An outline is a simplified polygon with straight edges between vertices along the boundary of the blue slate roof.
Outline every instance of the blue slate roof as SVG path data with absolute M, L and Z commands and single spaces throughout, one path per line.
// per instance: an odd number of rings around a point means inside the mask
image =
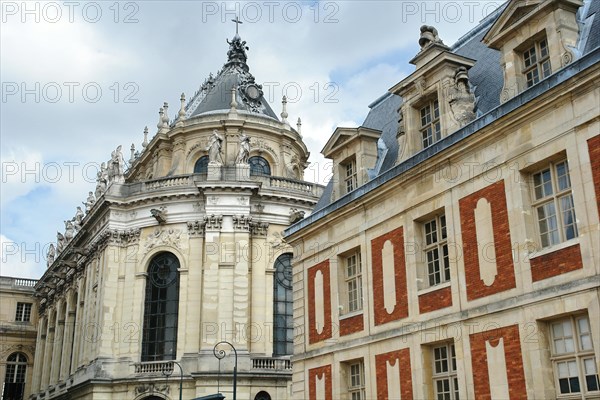
M 508 4 L 508 2 L 488 16 L 477 26 L 461 38 L 451 47 L 451 51 L 459 55 L 476 60 L 475 65 L 468 71 L 469 77 L 476 99 L 476 107 L 477 117 L 481 117 L 500 105 L 500 95 L 503 85 L 503 73 L 500 63 L 500 52 L 486 46 L 481 40 Z M 388 92 L 369 105 L 370 111 L 361 126 L 382 131 L 381 137 L 388 149 L 377 175 L 381 175 L 395 166 L 398 155 L 398 145 L 396 137 L 398 125 L 398 109 L 402 102 L 401 97 Z M 586 22 L 591 25 L 586 29 L 581 29 L 581 40 L 585 48 L 584 55 L 600 46 L 600 0 L 585 0 L 585 6 L 581 8 L 578 16 L 583 28 Z M 330 181 L 315 208 L 315 212 L 331 204 L 332 182 Z

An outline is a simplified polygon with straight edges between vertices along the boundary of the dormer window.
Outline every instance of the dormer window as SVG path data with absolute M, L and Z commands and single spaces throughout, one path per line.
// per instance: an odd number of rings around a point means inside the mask
M 346 193 L 350 192 L 357 188 L 358 184 L 357 183 L 357 174 L 356 163 L 355 159 L 351 159 L 344 162 L 343 167 L 345 174 L 345 180 L 344 178 L 345 183 Z
M 542 79 L 546 78 L 552 73 L 551 68 L 547 39 L 544 38 L 533 43 L 533 45 L 523 52 L 524 71 L 523 72 L 526 78 L 527 86 L 528 88 L 538 83 Z
M 441 130 L 439 104 L 437 98 L 432 100 L 426 105 L 420 109 L 421 132 L 423 147 L 425 149 L 441 139 Z

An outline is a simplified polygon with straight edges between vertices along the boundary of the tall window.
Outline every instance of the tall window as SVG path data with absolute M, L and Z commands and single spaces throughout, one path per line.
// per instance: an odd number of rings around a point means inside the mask
M 423 148 L 426 148 L 430 146 L 435 142 L 441 139 L 441 130 L 440 119 L 439 104 L 437 98 L 436 98 L 420 109 L 421 129 L 420 129 L 422 137 Z
M 4 400 L 23 400 L 27 365 L 27 357 L 22 353 L 13 353 L 7 358 L 5 380 L 2 398 Z
M 32 304 L 30 303 L 23 303 L 19 302 L 18 301 L 16 310 L 15 321 L 20 322 L 29 322 L 31 318 L 31 314 Z
M 360 360 L 354 361 L 347 363 L 348 387 L 348 392 L 351 400 L 362 400 L 366 399 L 365 390 L 365 384 L 364 363 L 362 359 Z
M 438 400 L 459 400 L 459 393 L 456 364 L 455 347 L 453 343 L 449 343 L 444 345 L 435 347 L 433 349 L 433 382 L 435 398 Z
M 362 271 L 360 249 L 351 254 L 351 255 L 344 257 L 344 265 L 346 296 L 346 301 L 345 308 L 347 313 L 351 313 L 357 311 L 362 310 Z
M 533 195 L 534 201 L 533 205 L 538 222 L 539 233 L 542 247 L 548 247 L 573 238 L 577 236 L 577 230 L 575 212 L 571 189 L 571 185 L 567 160 L 564 160 L 557 163 L 552 163 L 547 167 L 533 175 Z
M 274 323 L 273 340 L 273 356 L 289 355 L 293 355 L 293 317 L 292 278 L 291 253 L 287 253 L 278 257 L 275 263 L 274 296 L 273 319 Z
M 172 360 L 176 358 L 179 289 L 179 261 L 173 254 L 164 252 L 159 254 L 152 259 L 148 271 L 146 286 L 142 351 L 142 361 L 149 361 Z
M 579 394 L 585 398 L 587 394 L 593 394 L 595 398 L 599 395 L 600 385 L 595 357 L 589 320 L 588 315 L 581 315 L 567 318 L 551 323 L 550 327 L 552 340 L 552 360 L 554 367 L 557 391 L 560 395 Z
M 271 176 L 271 171 L 270 166 L 267 160 L 262 157 L 258 156 L 254 156 L 247 159 L 250 166 L 250 175 L 267 176 Z
M 357 188 L 357 176 L 356 161 L 353 159 L 347 161 L 342 164 L 344 182 L 346 193 L 350 192 Z
M 450 281 L 450 270 L 448 250 L 447 239 L 446 220 L 445 215 L 440 215 L 429 221 L 424 224 L 424 250 L 427 266 L 427 280 L 430 287 L 446 282 Z
M 537 41 L 530 47 L 523 52 L 523 59 L 524 67 L 523 74 L 525 75 L 528 88 L 532 86 L 548 76 L 552 73 L 549 56 L 549 52 L 546 37 L 544 39 Z
M 203 156 L 197 160 L 194 167 L 194 173 L 204 174 L 208 174 L 208 169 L 209 157 L 207 156 Z

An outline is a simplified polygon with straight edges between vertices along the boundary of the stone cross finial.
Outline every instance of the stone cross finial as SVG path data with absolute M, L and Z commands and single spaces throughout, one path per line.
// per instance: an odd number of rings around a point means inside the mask
M 236 24 L 236 35 L 237 37 L 239 33 L 238 29 L 240 23 L 241 25 L 243 22 L 239 20 L 238 16 L 236 14 L 236 18 L 231 20 L 233 22 Z

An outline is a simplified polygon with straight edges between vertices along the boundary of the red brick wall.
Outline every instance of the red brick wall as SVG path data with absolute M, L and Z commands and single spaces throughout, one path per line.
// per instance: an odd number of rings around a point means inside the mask
M 595 190 L 597 208 L 600 216 L 600 135 L 596 136 L 591 138 L 587 140 L 588 145 L 588 149 L 590 157 L 593 181 Z
M 330 271 L 329 260 L 326 260 L 308 269 L 308 295 L 309 343 L 312 344 L 332 337 L 331 304 Z M 320 334 L 317 332 L 315 323 L 316 319 L 315 310 L 315 286 L 314 282 L 317 271 L 322 271 L 323 277 L 324 297 L 323 301 L 324 305 L 324 329 Z
M 501 292 L 516 287 L 515 280 L 508 216 L 505 193 L 504 181 L 499 181 L 459 200 L 463 247 L 467 295 L 467 300 L 473 300 Z M 497 270 L 498 274 L 492 285 L 486 286 L 480 276 L 480 271 L 475 220 L 475 209 L 480 198 L 485 198 L 490 204 L 492 216 L 493 231 Z
M 308 370 L 309 378 L 309 400 L 316 400 L 316 389 L 317 377 L 325 380 L 325 389 L 326 399 L 332 399 L 332 378 L 331 365 L 328 365 Z
M 340 319 L 340 336 L 345 336 L 357 332 L 364 330 L 364 321 L 363 314 L 359 314 L 348 318 Z
M 372 265 L 373 281 L 374 305 L 374 315 L 375 325 L 378 325 L 408 317 L 408 303 L 405 260 L 403 232 L 403 228 L 401 227 L 371 240 Z M 392 243 L 394 251 L 394 258 L 396 301 L 396 306 L 390 315 L 384 307 L 384 296 L 383 283 L 384 281 L 382 259 L 382 250 L 385 242 L 389 240 Z M 385 279 L 392 279 L 392 277 L 385 277 Z
M 530 263 L 532 278 L 534 282 L 583 268 L 583 267 L 579 244 L 576 244 L 541 256 L 535 257 L 530 259 Z
M 419 300 L 419 309 L 420 313 L 425 313 L 444 308 L 452 306 L 452 298 L 451 287 L 446 287 L 441 289 L 426 293 L 418 296 Z
M 400 362 L 400 392 L 402 400 L 411 399 L 413 398 L 412 380 L 410 356 L 410 351 L 408 348 L 377 355 L 375 356 L 376 370 L 377 394 L 377 400 L 388 400 L 387 364 L 388 360 L 393 367 L 396 362 Z M 396 399 L 388 399 L 392 400 Z
M 490 341 L 491 346 L 498 346 L 500 338 L 503 338 L 504 348 L 505 354 L 506 372 L 508 383 L 510 400 L 519 399 L 526 399 L 527 395 L 520 341 L 519 329 L 518 325 L 504 327 L 470 335 L 470 341 L 475 398 L 479 400 L 491 399 L 488 365 L 486 347 L 486 341 Z

